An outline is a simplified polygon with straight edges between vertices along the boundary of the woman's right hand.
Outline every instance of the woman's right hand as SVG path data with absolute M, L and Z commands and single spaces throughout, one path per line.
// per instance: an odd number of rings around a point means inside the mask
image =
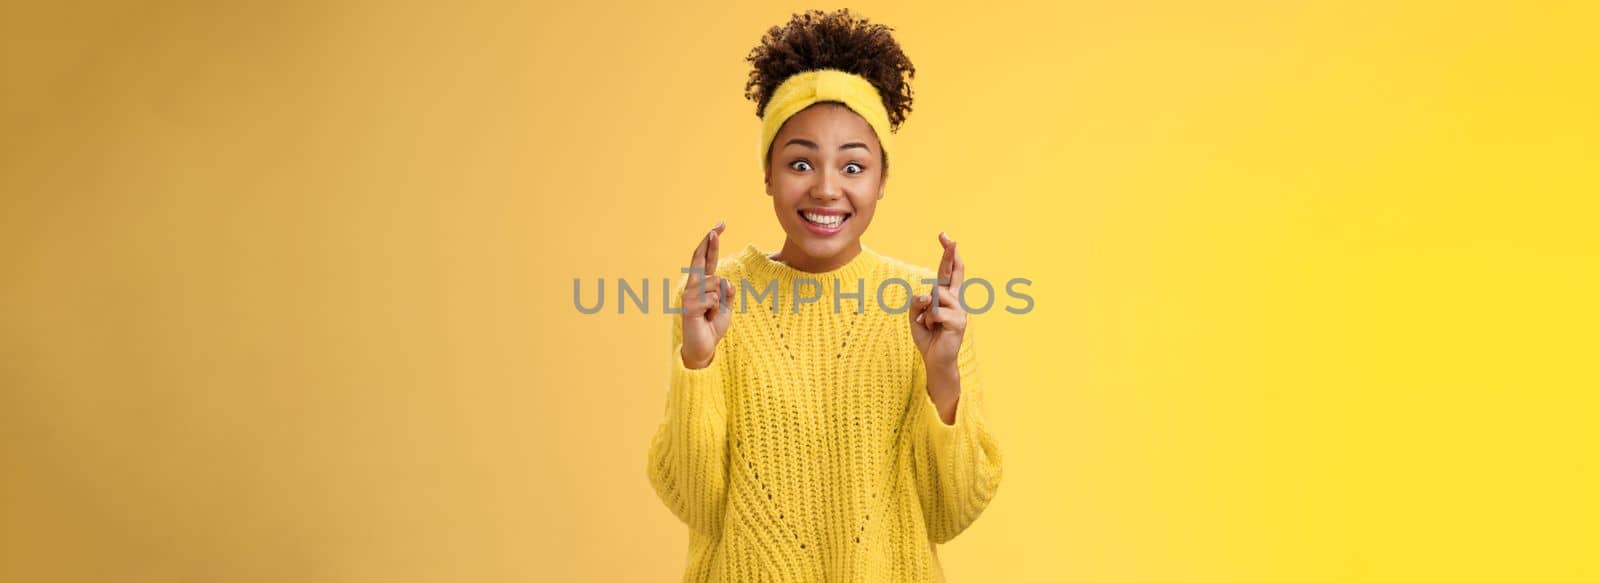
M 700 369 L 710 365 L 717 343 L 724 336 L 731 323 L 732 301 L 732 286 L 727 280 L 715 275 L 718 258 L 719 235 L 726 227 L 721 221 L 702 238 L 691 260 L 691 267 L 698 271 L 690 273 L 682 295 L 682 342 L 681 357 L 686 368 Z

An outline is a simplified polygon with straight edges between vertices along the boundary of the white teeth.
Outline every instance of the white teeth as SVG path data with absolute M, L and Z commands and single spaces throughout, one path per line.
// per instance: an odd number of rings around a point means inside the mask
M 813 223 L 825 226 L 836 226 L 843 222 L 845 217 L 842 215 L 827 215 L 803 212 L 804 218 Z

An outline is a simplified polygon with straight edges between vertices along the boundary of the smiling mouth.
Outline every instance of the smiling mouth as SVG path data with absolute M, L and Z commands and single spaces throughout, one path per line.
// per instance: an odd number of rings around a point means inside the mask
M 834 215 L 814 213 L 810 213 L 803 211 L 798 211 L 798 213 L 804 221 L 810 224 L 829 229 L 839 228 L 852 214 L 848 213 L 841 215 Z

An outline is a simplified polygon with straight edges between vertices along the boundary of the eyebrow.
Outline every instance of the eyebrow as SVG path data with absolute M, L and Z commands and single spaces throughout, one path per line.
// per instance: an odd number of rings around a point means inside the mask
M 802 138 L 792 138 L 783 146 L 796 145 L 800 145 L 814 150 L 819 149 L 816 143 Z M 841 145 L 839 149 L 843 150 L 851 148 L 860 148 L 866 150 L 869 154 L 871 150 L 867 144 L 860 142 L 852 142 Z

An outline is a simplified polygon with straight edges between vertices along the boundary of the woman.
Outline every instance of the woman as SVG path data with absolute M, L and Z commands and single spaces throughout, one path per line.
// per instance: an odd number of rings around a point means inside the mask
M 935 544 L 949 541 L 971 524 L 994 496 L 1001 478 L 1001 453 L 986 424 L 966 315 L 957 299 L 965 270 L 954 241 L 939 233 L 943 252 L 937 272 L 878 254 L 860 242 L 884 193 L 892 134 L 910 109 L 911 64 L 886 28 L 843 11 L 796 14 L 786 26 L 772 28 L 747 58 L 754 66 L 746 91 L 763 120 L 761 147 L 767 192 L 787 239 L 775 254 L 748 245 L 733 257 L 719 258 L 722 222 L 701 238 L 674 301 L 673 360 L 665 416 L 648 449 L 648 476 L 660 499 L 691 528 L 685 580 L 943 581 Z

